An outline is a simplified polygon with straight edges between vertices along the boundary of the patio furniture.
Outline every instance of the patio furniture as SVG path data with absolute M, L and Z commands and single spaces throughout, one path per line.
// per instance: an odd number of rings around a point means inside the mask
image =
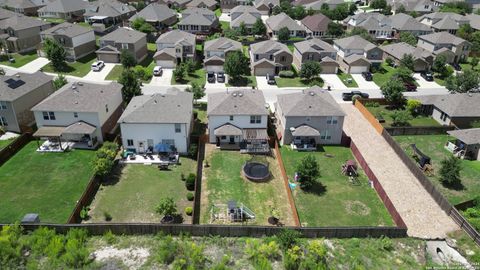
M 159 164 L 158 167 L 160 170 L 168 170 L 168 165 L 169 167 L 168 163 L 161 163 L 163 164 Z

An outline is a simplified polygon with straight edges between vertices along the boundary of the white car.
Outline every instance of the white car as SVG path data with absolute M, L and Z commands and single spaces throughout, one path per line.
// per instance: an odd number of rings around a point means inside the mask
M 163 72 L 163 70 L 161 66 L 155 66 L 153 70 L 153 75 L 156 76 L 162 76 Z
M 94 71 L 101 71 L 101 69 L 105 66 L 104 61 L 98 61 L 94 63 L 91 66 L 91 70 Z

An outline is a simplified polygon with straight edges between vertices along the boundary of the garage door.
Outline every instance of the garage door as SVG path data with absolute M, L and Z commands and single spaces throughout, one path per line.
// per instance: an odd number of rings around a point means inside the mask
M 104 61 L 106 63 L 118 63 L 120 62 L 119 55 L 115 54 L 97 54 L 98 59 Z
M 275 72 L 274 68 L 255 68 L 254 73 L 255 76 L 266 76 L 268 74 L 274 75 L 275 73 Z
M 174 61 L 168 60 L 157 60 L 156 62 L 158 66 L 160 66 L 164 68 L 175 68 L 175 64 Z
M 355 74 L 356 74 L 368 71 L 368 67 L 366 66 L 354 66 L 350 67 L 350 73 Z
M 207 67 L 206 65 L 206 69 L 207 71 L 218 72 L 223 72 L 223 66 L 217 65 L 208 65 Z
M 325 74 L 336 74 L 338 70 L 338 67 L 336 66 L 322 66 L 322 72 L 320 73 Z

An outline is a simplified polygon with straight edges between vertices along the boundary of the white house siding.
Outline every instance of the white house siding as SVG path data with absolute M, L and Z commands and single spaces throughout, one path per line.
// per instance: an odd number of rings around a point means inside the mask
M 188 144 L 189 124 L 183 123 L 181 125 L 181 133 L 175 133 L 175 124 L 156 124 L 150 123 L 146 124 L 128 123 L 121 123 L 120 127 L 121 127 L 122 140 L 124 148 L 129 149 L 133 149 L 137 152 L 145 151 L 139 146 L 142 141 L 146 149 L 148 140 L 153 140 L 153 146 L 159 143 L 162 143 L 162 140 L 173 140 L 178 152 L 183 153 L 188 153 Z M 134 144 L 133 146 L 128 146 L 127 140 L 133 140 Z
M 442 111 L 435 107 L 434 108 L 432 114 L 432 118 L 433 118 L 439 123 L 442 125 L 449 125 L 451 124 L 451 120 L 449 116 L 447 115 L 444 121 L 442 118 Z
M 234 115 L 231 121 L 229 115 L 225 115 L 219 116 L 215 115 L 213 116 L 208 116 L 209 136 L 209 143 L 216 143 L 216 138 L 214 134 L 214 130 L 219 127 L 227 123 L 229 123 L 241 129 L 250 128 L 267 128 L 267 115 L 262 115 L 260 124 L 250 124 L 250 115 Z

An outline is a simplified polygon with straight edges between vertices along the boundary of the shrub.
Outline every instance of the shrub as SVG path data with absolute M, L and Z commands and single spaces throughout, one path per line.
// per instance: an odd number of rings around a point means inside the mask
M 186 207 L 185 209 L 185 213 L 186 215 L 191 216 L 193 212 L 193 208 L 191 207 Z
M 192 192 L 188 192 L 186 196 L 188 201 L 193 201 L 194 199 L 194 194 Z
M 103 236 L 103 237 L 107 243 L 107 244 L 112 245 L 118 242 L 118 240 L 115 235 L 110 231 L 112 230 L 108 230 Z
M 422 105 L 420 101 L 412 99 L 409 99 L 407 102 L 406 108 L 410 113 L 412 115 L 416 115 L 418 112 L 418 110 L 421 106 Z
M 157 261 L 163 264 L 168 265 L 173 262 L 177 253 L 178 247 L 178 243 L 174 241 L 174 240 L 171 236 L 167 236 L 161 241 L 158 247 L 158 250 L 155 257 Z
M 83 220 L 87 220 L 89 217 L 88 213 L 89 209 L 90 208 L 85 207 L 84 206 L 80 212 L 80 218 Z
M 103 212 L 103 213 L 105 221 L 111 221 L 112 219 L 112 218 L 111 214 L 106 211 Z
M 409 111 L 403 110 L 394 110 L 390 115 L 393 121 L 392 124 L 392 126 L 407 126 L 409 125 L 409 121 L 412 120 L 412 116 Z
M 295 245 L 290 248 L 285 252 L 284 259 L 284 266 L 286 270 L 295 270 L 299 269 L 299 266 L 303 256 L 303 251 L 300 247 Z
M 174 215 L 177 211 L 176 205 L 173 199 L 174 198 L 168 197 L 161 199 L 155 210 L 158 214 L 166 216 L 170 216 Z
M 287 250 L 298 242 L 298 238 L 302 236 L 300 232 L 294 230 L 288 229 L 283 229 L 276 237 L 278 242 L 280 245 L 282 249 Z
M 207 260 L 203 253 L 204 251 L 204 247 L 190 242 L 184 242 L 179 247 L 179 252 L 177 253 L 177 257 L 173 263 L 173 269 L 205 269 L 205 264 Z
M 191 144 L 189 148 L 189 154 L 192 158 L 196 158 L 197 156 L 198 149 L 198 145 L 196 144 Z
M 196 175 L 192 173 L 190 173 L 186 179 L 185 183 L 187 190 L 193 191 L 195 189 L 195 185 Z
M 392 58 L 388 57 L 385 61 L 387 65 L 392 66 L 394 65 L 394 60 Z
M 440 176 L 440 180 L 444 185 L 448 185 L 452 186 L 461 184 L 460 172 L 461 170 L 461 163 L 459 159 L 452 155 L 452 156 L 441 161 L 441 167 L 439 172 Z
M 293 71 L 280 71 L 279 73 L 279 77 L 286 78 L 291 78 L 295 77 L 295 75 Z
M 365 107 L 370 107 L 375 108 L 380 106 L 381 105 L 377 102 L 371 101 L 370 102 L 366 102 L 365 105 Z

